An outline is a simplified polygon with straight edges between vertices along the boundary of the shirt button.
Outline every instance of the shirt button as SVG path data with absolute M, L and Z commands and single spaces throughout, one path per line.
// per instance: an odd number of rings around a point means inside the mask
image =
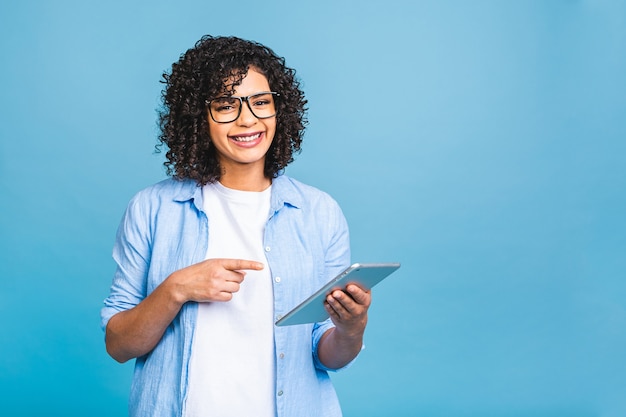
M 285 355 L 283 354 L 285 353 L 280 353 L 279 356 L 280 359 L 283 359 Z
M 281 279 L 280 277 L 275 277 L 275 282 L 280 283 Z
M 281 390 L 280 391 L 279 390 L 277 394 L 279 395 L 277 396 L 282 396 L 283 395 L 283 391 Z
M 271 249 L 270 246 L 266 246 L 265 249 L 266 252 L 270 252 Z

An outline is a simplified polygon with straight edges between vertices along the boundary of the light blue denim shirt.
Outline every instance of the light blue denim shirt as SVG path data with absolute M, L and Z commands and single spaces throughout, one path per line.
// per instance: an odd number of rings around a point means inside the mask
M 118 230 L 113 256 L 117 266 L 110 293 L 101 312 L 103 330 L 114 314 L 134 307 L 173 272 L 205 259 L 211 223 L 203 210 L 201 188 L 193 181 L 168 179 L 140 192 L 131 200 Z M 349 232 L 345 218 L 336 202 L 325 193 L 283 175 L 273 180 L 270 211 L 264 234 L 264 246 L 272 278 L 275 318 L 279 318 L 350 264 Z M 278 417 L 309 416 L 341 416 L 339 403 L 325 366 L 317 358 L 317 348 L 320 338 L 333 324 L 328 320 L 322 323 L 274 328 L 276 375 L 275 397 Z M 154 349 L 144 356 L 137 358 L 129 402 L 129 412 L 131 417 L 183 417 L 188 385 L 188 369 L 197 313 L 197 303 L 190 302 L 185 304 Z M 232 399 L 237 401 L 237 393 L 233 392 Z

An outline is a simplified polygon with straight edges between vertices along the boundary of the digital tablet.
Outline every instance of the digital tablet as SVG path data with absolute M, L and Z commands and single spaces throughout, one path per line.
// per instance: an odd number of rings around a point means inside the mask
M 355 263 L 342 272 L 297 306 L 274 323 L 279 326 L 313 323 L 326 320 L 329 316 L 324 307 L 324 302 L 328 294 L 336 289 L 344 290 L 347 284 L 352 283 L 358 284 L 362 289 L 369 290 L 400 267 L 400 263 L 385 263 L 365 264 Z

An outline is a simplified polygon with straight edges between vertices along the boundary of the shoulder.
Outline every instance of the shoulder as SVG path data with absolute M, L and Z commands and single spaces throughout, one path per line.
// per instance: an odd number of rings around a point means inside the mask
M 186 219 L 189 224 L 193 216 L 187 215 L 194 205 L 190 204 L 182 204 L 197 198 L 201 193 L 201 188 L 197 187 L 196 181 L 181 181 L 174 179 L 167 179 L 143 189 L 136 193 L 129 202 L 121 221 L 118 233 L 123 233 L 127 236 L 136 236 L 138 240 L 150 235 L 152 239 L 158 231 L 165 234 L 172 233 L 176 227 L 180 228 Z
M 142 218 L 147 219 L 157 217 L 159 213 L 165 213 L 179 210 L 181 206 L 180 202 L 188 201 L 195 198 L 200 189 L 194 180 L 177 180 L 172 178 L 168 178 L 141 190 L 134 195 L 129 202 L 126 211 L 126 216 L 138 220 Z
M 169 178 L 145 188 L 136 193 L 130 201 L 129 205 L 159 205 L 177 201 L 184 201 L 192 199 L 199 188 L 194 180 L 180 180 Z
M 301 182 L 286 175 L 282 175 L 274 179 L 273 186 L 276 194 L 287 203 L 295 206 L 301 208 L 325 206 L 330 207 L 338 207 L 336 200 L 326 192 L 315 187 Z
M 329 194 L 315 187 L 303 183 L 287 176 L 283 175 L 275 179 L 273 187 L 274 199 L 274 207 L 290 206 L 298 209 L 290 212 L 297 215 L 302 221 L 310 226 L 324 235 L 332 235 L 339 231 L 347 230 L 347 222 L 343 212 L 336 200 Z

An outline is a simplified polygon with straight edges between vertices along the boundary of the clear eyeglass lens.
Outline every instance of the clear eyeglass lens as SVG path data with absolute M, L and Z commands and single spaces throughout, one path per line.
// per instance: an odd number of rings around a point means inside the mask
M 210 101 L 210 111 L 215 121 L 220 122 L 231 122 L 237 119 L 240 113 L 240 108 L 243 100 L 247 101 L 249 107 L 255 117 L 260 118 L 269 118 L 276 114 L 274 95 L 270 93 L 258 93 L 247 98 L 231 97 L 222 97 Z

